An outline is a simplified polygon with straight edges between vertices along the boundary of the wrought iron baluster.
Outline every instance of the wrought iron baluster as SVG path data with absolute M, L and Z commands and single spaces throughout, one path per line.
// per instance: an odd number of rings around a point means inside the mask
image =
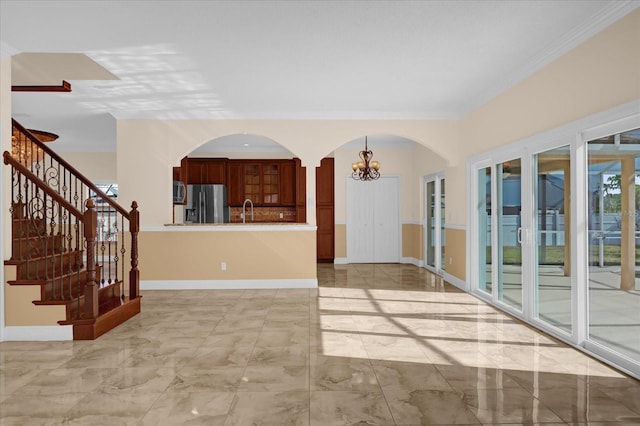
M 32 274 L 31 270 L 33 262 L 31 262 L 31 253 L 27 246 L 26 253 L 26 264 L 25 262 L 26 279 L 31 279 Z M 26 233 L 25 237 L 27 242 L 29 241 L 28 239 L 30 231 L 30 224 L 31 220 L 30 213 L 25 202 L 25 206 L 26 212 L 24 222 L 24 226 L 26 230 Z M 29 185 L 28 181 L 25 176 L 24 183 L 24 197 L 25 201 L 29 201 Z
M 117 211 L 114 214 L 114 230 L 113 232 L 115 245 L 114 248 L 114 257 L 113 261 L 114 265 L 114 281 L 117 282 L 118 280 L 118 264 L 120 260 L 118 253 L 118 244 L 121 239 L 120 232 L 120 227 L 118 221 L 119 215 Z

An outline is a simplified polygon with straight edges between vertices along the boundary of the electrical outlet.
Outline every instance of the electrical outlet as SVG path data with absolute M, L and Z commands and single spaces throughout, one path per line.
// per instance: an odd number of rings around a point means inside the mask
M 449 260 L 449 264 L 452 265 L 453 259 L 452 261 L 452 257 L 450 257 Z
M 283 219 L 284 215 L 283 212 L 280 212 L 279 214 L 279 218 L 282 219 Z
M 220 267 L 221 265 L 221 270 L 224 271 L 228 270 L 227 269 L 227 263 L 225 262 L 221 262 Z

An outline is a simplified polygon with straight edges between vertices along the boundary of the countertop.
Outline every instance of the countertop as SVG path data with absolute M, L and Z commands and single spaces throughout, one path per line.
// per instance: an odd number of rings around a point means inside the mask
M 283 222 L 251 222 L 249 223 L 213 223 L 201 224 L 197 223 L 177 224 L 166 224 L 162 227 L 150 227 L 141 229 L 145 231 L 233 231 L 314 231 L 317 229 L 316 225 L 311 225 L 307 223 Z

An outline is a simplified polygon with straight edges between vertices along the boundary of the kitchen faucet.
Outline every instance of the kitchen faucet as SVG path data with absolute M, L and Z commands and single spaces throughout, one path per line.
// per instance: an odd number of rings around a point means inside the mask
M 245 213 L 246 204 L 249 203 L 251 208 L 251 219 L 252 223 L 254 220 L 254 206 L 252 201 L 250 200 L 252 199 L 245 199 L 243 203 L 243 208 L 242 215 L 243 223 L 246 223 L 246 211 Z

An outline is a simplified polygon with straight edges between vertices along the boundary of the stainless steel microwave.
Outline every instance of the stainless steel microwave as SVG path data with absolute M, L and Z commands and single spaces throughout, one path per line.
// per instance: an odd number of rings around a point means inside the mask
M 186 188 L 183 182 L 181 181 L 175 181 L 174 179 L 173 184 L 173 204 L 183 204 L 185 200 L 186 196 Z

